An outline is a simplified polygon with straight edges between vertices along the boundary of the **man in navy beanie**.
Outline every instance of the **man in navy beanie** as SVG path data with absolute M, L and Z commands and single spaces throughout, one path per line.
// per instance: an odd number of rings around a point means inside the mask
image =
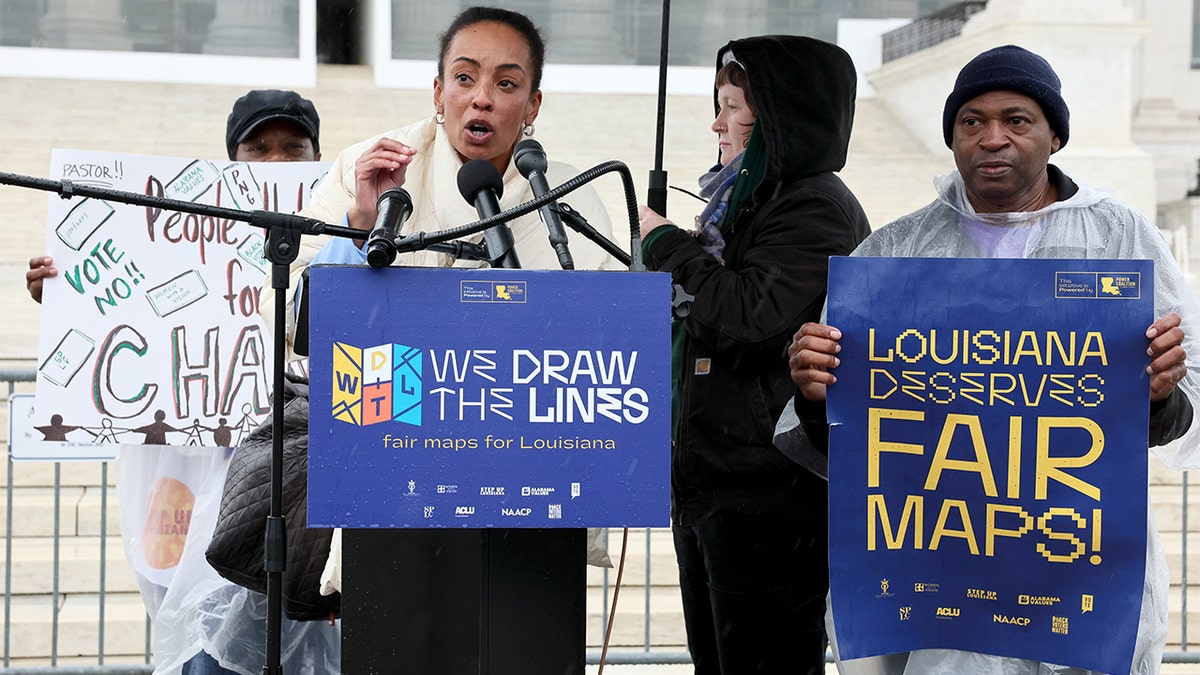
M 1046 60 L 1040 56 L 1015 45 L 1006 45 L 989 50 L 972 59 L 959 73 L 953 90 L 947 99 L 943 114 L 943 128 L 946 145 L 952 147 L 955 117 L 963 104 L 981 94 L 991 91 L 1005 90 L 1025 94 L 1039 104 L 1050 126 L 1060 141 L 1060 148 L 1066 145 L 1069 134 L 1069 111 L 1060 91 L 1061 85 L 1059 78 Z
M 945 104 L 942 122 L 946 143 L 953 152 L 957 170 L 934 180 L 938 195 L 932 203 L 875 231 L 854 251 L 853 256 L 980 258 L 1153 259 L 1156 320 L 1146 329 L 1149 424 L 1147 443 L 1170 468 L 1183 469 L 1200 465 L 1200 424 L 1193 424 L 1193 411 L 1200 402 L 1200 330 L 1196 325 L 1200 306 L 1157 227 L 1140 212 L 1048 163 L 1069 138 L 1069 110 L 1062 96 L 1060 79 L 1044 58 L 1018 46 L 1006 45 L 983 52 L 963 67 Z M 845 675 L 915 675 L 959 673 L 1010 675 L 1081 675 L 1088 671 L 998 654 L 1020 653 L 1012 644 L 996 644 L 990 653 L 930 649 L 845 661 L 838 659 L 838 670 Z M 808 323 L 797 332 L 789 349 L 791 376 L 798 388 L 794 408 L 800 423 L 776 431 L 777 435 L 800 426 L 815 441 L 828 438 L 824 404 L 828 387 L 834 386 L 841 331 L 828 325 Z M 1170 577 L 1151 509 L 1147 525 L 1146 569 L 1141 606 L 1136 609 L 1137 630 L 1131 673 L 1139 675 L 1158 673 L 1167 634 L 1167 593 Z M 837 607 L 826 617 L 836 657 Z

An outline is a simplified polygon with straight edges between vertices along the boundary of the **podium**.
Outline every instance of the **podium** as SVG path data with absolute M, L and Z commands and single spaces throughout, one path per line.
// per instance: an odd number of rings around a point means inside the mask
M 313 266 L 310 273 L 310 398 L 309 525 L 343 528 L 343 673 L 583 673 L 586 632 L 586 527 L 661 527 L 669 523 L 670 412 L 670 276 L 656 273 Z

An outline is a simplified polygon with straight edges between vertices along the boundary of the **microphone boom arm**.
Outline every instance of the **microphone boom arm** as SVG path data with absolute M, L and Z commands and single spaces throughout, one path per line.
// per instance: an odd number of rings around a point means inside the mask
M 312 235 L 330 234 L 356 239 L 366 239 L 369 232 L 326 223 L 318 220 L 290 214 L 265 211 L 245 211 L 131 192 L 80 184 L 67 180 L 53 180 L 0 172 L 0 184 L 10 185 L 57 193 L 62 199 L 70 199 L 77 196 L 109 200 L 133 205 L 214 217 L 243 222 L 266 229 L 268 220 L 270 226 L 281 227 Z
M 531 213 L 607 173 L 618 171 L 622 179 L 630 222 L 631 240 L 630 254 L 616 257 L 625 257 L 631 271 L 644 271 L 642 260 L 640 235 L 637 223 L 636 195 L 631 174 L 627 166 L 619 160 L 609 160 L 584 172 L 541 196 L 490 217 L 457 227 L 433 232 L 417 232 L 397 238 L 396 249 L 398 253 L 430 249 L 433 245 L 448 242 L 459 237 L 477 233 L 495 225 Z M 608 241 L 608 245 L 600 245 L 611 253 L 610 245 L 620 250 L 614 243 Z M 596 237 L 604 238 L 592 229 Z

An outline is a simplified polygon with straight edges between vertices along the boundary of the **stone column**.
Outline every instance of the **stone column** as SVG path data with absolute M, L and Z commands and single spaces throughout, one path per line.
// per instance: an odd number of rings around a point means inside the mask
M 458 4 L 447 2 L 432 2 L 428 0 L 392 0 L 391 33 L 392 41 L 390 58 L 400 60 L 437 60 L 439 34 L 445 30 L 451 21 L 462 9 Z
M 1161 203 L 1158 208 L 1157 219 L 1158 226 L 1171 245 L 1172 251 L 1185 274 L 1190 274 L 1190 260 L 1200 258 L 1200 196 L 1190 196 L 1180 199 Z
M 567 3 L 556 3 L 552 5 L 549 23 L 544 29 L 548 36 L 553 61 L 560 63 L 612 64 L 625 64 L 633 62 L 632 55 L 623 53 L 617 33 L 617 11 L 613 0 L 589 0 Z
M 132 43 L 127 34 L 121 12 L 119 0 L 48 0 L 46 13 L 41 17 L 38 26 L 43 40 L 33 45 L 41 47 L 117 51 L 131 51 Z
M 299 56 L 299 32 L 295 22 L 298 15 L 298 0 L 216 0 L 215 18 L 210 25 L 202 52 L 209 54 L 295 58 Z M 290 8 L 292 20 L 287 19 Z

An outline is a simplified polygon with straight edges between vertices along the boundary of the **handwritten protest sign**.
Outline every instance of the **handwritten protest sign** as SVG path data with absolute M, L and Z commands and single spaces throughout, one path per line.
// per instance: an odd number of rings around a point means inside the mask
M 262 258 L 264 232 L 244 222 L 161 210 L 94 198 L 61 199 L 50 196 L 46 248 L 60 274 L 44 283 L 36 410 L 45 441 L 233 446 L 265 417 L 270 407 L 272 341 L 258 314 L 259 294 L 269 263 Z M 92 186 L 244 210 L 295 212 L 307 201 L 311 189 L 324 173 L 327 164 L 291 162 L 254 164 L 57 149 L 52 154 L 51 178 Z
M 830 266 L 828 322 L 843 331 L 837 384 L 829 388 L 831 600 L 841 655 L 847 659 L 926 648 L 953 648 L 1074 666 L 1109 673 L 1129 673 L 1141 602 L 1146 548 L 1148 388 L 1145 328 L 1153 321 L 1153 267 L 1149 261 L 899 259 L 891 258 L 836 258 Z

